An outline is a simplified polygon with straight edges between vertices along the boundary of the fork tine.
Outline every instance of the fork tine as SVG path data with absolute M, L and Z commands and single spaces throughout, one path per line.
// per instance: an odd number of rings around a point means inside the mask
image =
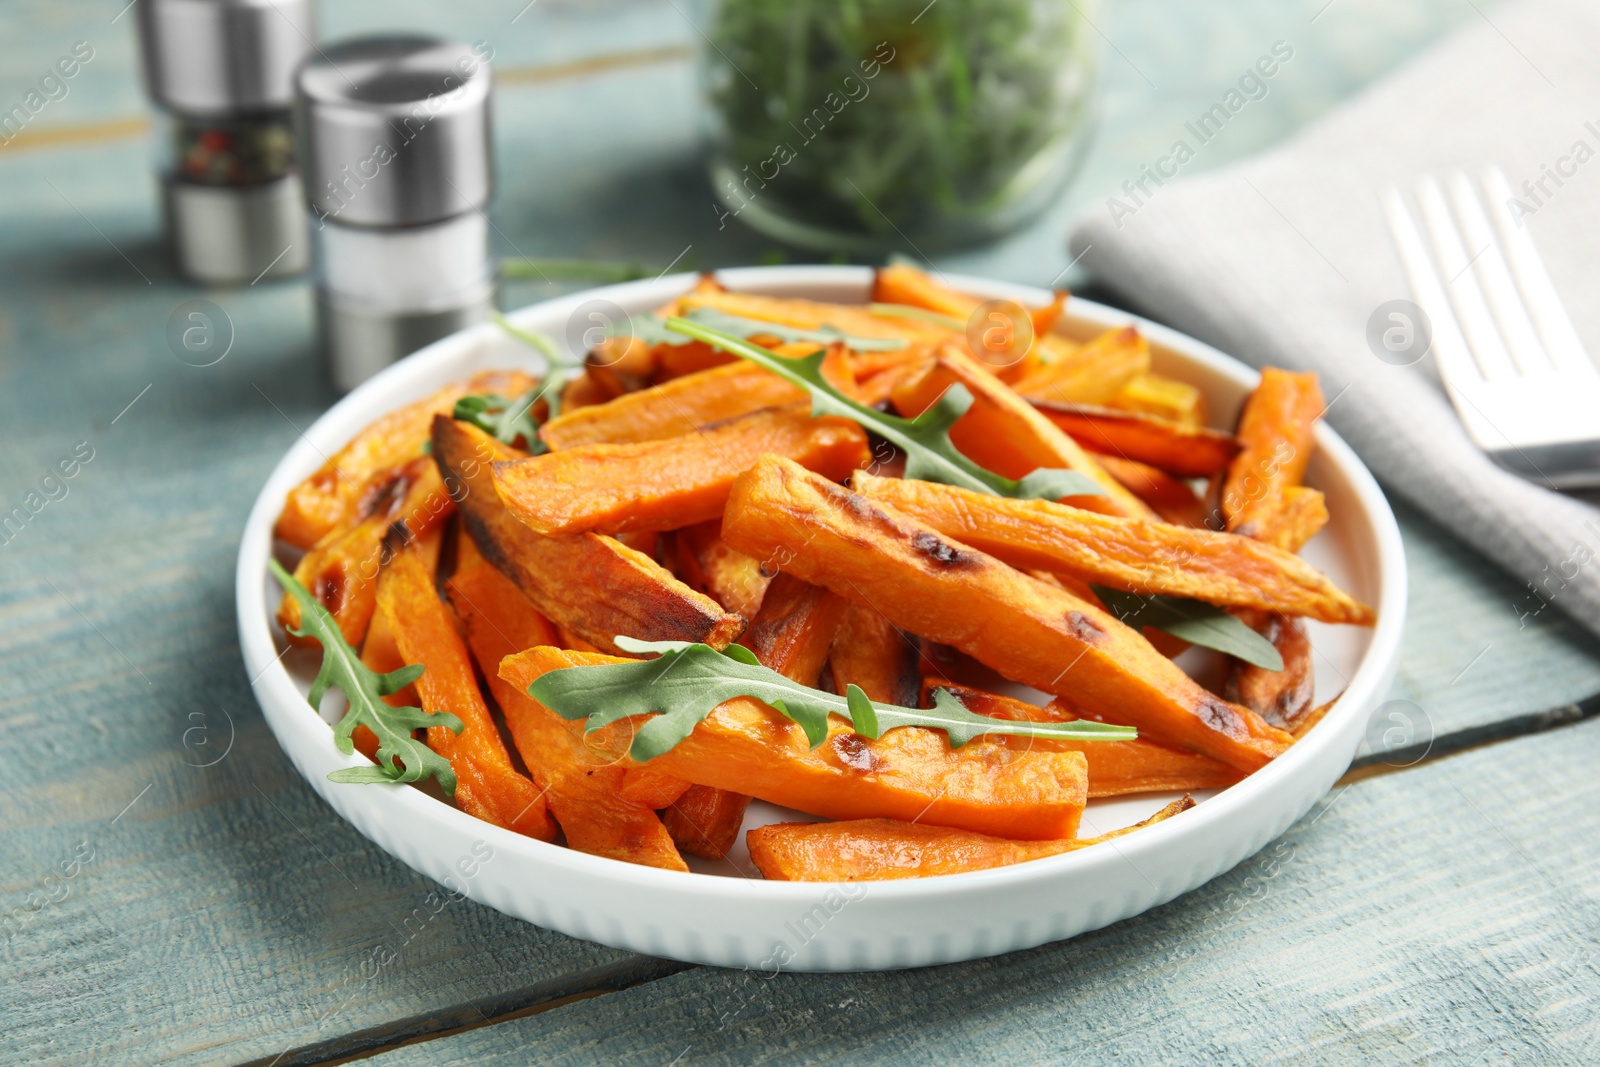
M 1503 171 L 1496 166 L 1484 173 L 1483 182 L 1487 192 L 1490 212 L 1500 236 L 1502 246 L 1529 315 L 1552 363 L 1559 373 L 1592 377 L 1600 375 L 1584 348 L 1544 267 L 1527 227 L 1512 218 L 1508 206 L 1513 195 Z
M 1397 188 L 1389 186 L 1381 197 L 1386 219 L 1416 300 L 1431 322 L 1431 350 L 1443 377 L 1453 385 L 1481 384 L 1481 373 L 1466 346 L 1438 275 L 1435 271 L 1420 233 Z
M 1513 361 L 1523 375 L 1547 374 L 1553 369 L 1521 299 L 1477 193 L 1464 172 L 1454 171 L 1446 179 L 1452 207 L 1468 248 L 1482 249 L 1476 256 L 1473 267 L 1501 337 Z
M 1418 181 L 1417 196 L 1444 284 L 1463 336 L 1485 379 L 1490 381 L 1515 376 L 1516 369 L 1498 331 L 1471 267 L 1473 259 L 1466 250 L 1438 183 L 1432 176 L 1426 176 Z

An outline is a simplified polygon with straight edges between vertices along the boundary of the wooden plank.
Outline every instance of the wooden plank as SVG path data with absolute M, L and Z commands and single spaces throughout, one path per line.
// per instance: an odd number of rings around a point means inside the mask
M 1227 875 L 1162 908 L 1076 940 L 991 960 L 911 972 L 827 976 L 696 970 L 605 997 L 377 1056 L 381 1066 L 522 1063 L 536 1049 L 540 1063 L 737 1064 L 792 1062 L 1135 1063 L 1290 1064 L 1312 1062 L 1593 1064 L 1600 1052 L 1600 893 L 1600 779 L 1600 722 L 1590 722 L 1352 784 L 1321 803 L 1283 838 Z

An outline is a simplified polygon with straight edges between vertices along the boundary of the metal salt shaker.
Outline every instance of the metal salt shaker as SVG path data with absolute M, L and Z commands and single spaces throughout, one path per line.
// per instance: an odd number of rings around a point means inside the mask
M 140 0 L 138 26 L 147 92 L 158 109 L 155 121 L 164 221 L 169 246 L 180 273 L 201 284 L 224 285 L 291 276 L 305 271 L 310 256 L 306 217 L 294 163 L 290 116 L 294 70 L 314 46 L 315 32 L 310 0 Z
M 329 47 L 308 61 L 296 78 L 295 133 L 311 213 L 319 336 L 331 379 L 341 389 L 350 389 L 397 359 L 464 326 L 485 320 L 492 312 L 495 283 L 488 251 L 487 207 L 492 189 L 490 114 L 492 75 L 487 54 L 464 45 L 416 35 L 356 39 Z

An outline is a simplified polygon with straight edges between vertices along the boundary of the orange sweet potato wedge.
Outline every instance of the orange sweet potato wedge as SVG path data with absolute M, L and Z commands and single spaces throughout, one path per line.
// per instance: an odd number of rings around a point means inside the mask
M 591 752 L 557 717 L 528 698 L 523 690 L 502 680 L 497 673 L 499 661 L 526 647 L 548 643 L 554 636 L 553 628 L 510 580 L 489 564 L 464 562 L 446 586 L 474 656 L 505 718 L 518 750 L 566 838 L 567 844 L 578 851 L 671 870 L 688 870 L 666 830 L 650 805 L 627 793 L 627 770 Z
M 392 412 L 373 422 L 289 493 L 274 529 L 275 537 L 298 548 L 309 549 L 336 527 L 353 525 L 362 507 L 374 476 L 422 453 L 434 415 L 449 413 L 458 399 L 471 393 L 493 393 L 510 397 L 520 396 L 538 383 L 535 379 L 517 371 L 489 371 L 451 385 L 422 400 Z
M 762 569 L 760 562 L 727 546 L 720 537 L 721 523 L 719 519 L 678 530 L 674 536 L 674 556 L 678 577 L 691 587 L 707 594 L 729 611 L 748 619 L 753 618 L 759 609 L 772 577 Z
M 941 326 L 909 319 L 891 319 L 875 315 L 865 307 L 744 293 L 723 292 L 688 294 L 681 298 L 680 305 L 685 312 L 704 306 L 729 314 L 809 330 L 829 325 L 850 336 L 877 339 L 900 339 L 911 343 L 922 342 L 937 344 L 949 340 L 951 332 Z
M 1206 514 L 1205 503 L 1186 482 L 1153 466 L 1117 456 L 1102 455 L 1097 458 L 1107 472 L 1153 510 L 1163 521 L 1182 526 L 1199 527 L 1205 525 Z
M 658 811 L 668 807 L 681 798 L 691 787 L 691 783 L 675 776 L 652 770 L 646 767 L 625 768 L 619 790 L 621 796 L 652 810 Z
M 807 583 L 787 574 L 779 574 L 769 585 L 757 614 L 739 640 L 765 666 L 803 685 L 815 687 L 848 602 L 823 588 Z
M 764 665 L 803 685 L 814 686 L 823 665 L 845 602 L 828 591 L 781 574 L 768 587 L 758 612 L 739 641 Z M 681 849 L 711 859 L 721 860 L 736 841 L 750 797 L 706 786 L 697 786 L 685 793 L 663 816 L 663 821 Z
M 1222 494 L 1223 515 L 1230 531 L 1254 537 L 1284 504 L 1284 489 L 1300 485 L 1313 450 L 1315 424 L 1326 406 L 1315 373 L 1297 374 L 1271 367 L 1263 369 L 1260 382 L 1247 400 L 1240 417 L 1237 436 L 1243 448 L 1230 465 Z
M 406 536 L 421 536 L 441 526 L 454 511 L 454 504 L 431 460 L 422 455 L 379 472 L 370 482 L 353 523 L 332 528 L 297 564 L 294 577 L 332 613 L 347 641 L 359 647 L 370 622 L 376 601 L 379 571 L 391 554 L 384 544 L 392 528 L 399 524 L 402 542 Z M 284 595 L 276 616 L 285 629 L 300 627 L 301 606 L 292 596 Z M 312 639 L 291 637 L 298 644 Z
M 1287 552 L 1296 553 L 1328 523 L 1329 517 L 1324 496 L 1320 491 L 1301 486 L 1288 486 L 1283 488 L 1281 506 L 1262 520 L 1254 536 Z
M 1144 738 L 1127 741 L 1089 742 L 1048 739 L 1010 738 L 1006 741 L 1016 747 L 1082 752 L 1088 764 L 1090 799 L 1153 792 L 1193 791 L 1222 788 L 1234 784 L 1244 776 L 1237 769 L 1203 755 L 1158 744 Z M 925 692 L 939 687 L 948 690 L 970 711 L 1002 719 L 1048 722 L 1065 722 L 1080 718 L 1060 697 L 1043 707 L 983 690 L 931 678 L 924 681 Z
M 679 850 L 713 860 L 724 859 L 737 840 L 750 800 L 747 795 L 709 786 L 692 785 L 661 813 L 661 820 Z
M 1098 482 L 1107 495 L 1070 498 L 1079 506 L 1110 514 L 1149 518 L 1155 514 L 1052 422 L 970 355 L 947 346 L 929 361 L 923 374 L 906 374 L 891 397 L 900 415 L 913 419 L 957 383 L 966 386 L 974 398 L 971 408 L 950 428 L 950 439 L 960 451 L 982 467 L 1008 478 L 1019 479 L 1038 468 L 1062 468 L 1077 471 Z
M 1369 625 L 1375 614 L 1302 559 L 1258 541 L 1230 534 L 1137 519 L 1118 519 L 1043 500 L 1016 500 L 923 481 L 882 478 L 859 470 L 853 477 L 853 488 L 938 532 L 1021 569 L 1063 573 L 1088 582 L 1144 594 L 1157 593 L 1201 599 L 1214 604 L 1253 608 L 1315 618 L 1324 622 Z
M 1231 657 L 1223 693 L 1228 699 L 1250 708 L 1270 724 L 1293 733 L 1312 708 L 1315 684 L 1311 644 L 1300 624 L 1294 619 L 1275 613 L 1252 612 L 1245 615 L 1246 621 L 1276 646 L 1284 662 L 1284 670 L 1270 671 Z
M 493 481 L 493 464 L 512 458 L 512 452 L 490 436 L 466 424 L 442 416 L 433 423 L 434 456 L 461 511 L 465 528 L 488 560 L 515 582 L 541 613 L 567 633 L 602 649 L 614 649 L 613 638 L 619 634 L 648 639 L 689 640 L 724 648 L 743 628 L 744 620 L 723 610 L 714 600 L 687 587 L 649 557 L 602 535 L 584 534 L 551 538 L 538 535 L 513 516 L 501 501 Z
M 1034 399 L 1034 405 L 1077 442 L 1093 452 L 1141 462 L 1182 478 L 1208 478 L 1226 469 L 1241 447 L 1235 438 L 1219 431 L 1187 426 L 1152 415 L 1093 405 Z
M 509 511 L 535 532 L 546 536 L 673 529 L 713 519 L 721 514 L 734 479 L 759 457 L 767 453 L 786 456 L 833 479 L 843 478 L 869 458 L 866 434 L 856 423 L 840 418 L 812 418 L 803 404 L 758 411 L 678 437 L 638 443 L 589 445 L 495 465 L 495 486 Z
M 891 264 L 875 271 L 872 298 L 874 302 L 918 307 L 948 316 L 960 324 L 956 329 L 963 330 L 972 322 L 972 316 L 987 300 L 982 297 L 952 289 L 920 269 L 904 264 Z M 1018 352 L 1010 341 L 972 354 L 988 365 L 1005 381 L 1014 381 L 1029 374 L 1042 363 L 1067 358 L 1071 351 L 1051 333 L 1060 316 L 1068 294 L 1058 291 L 1051 303 L 1039 308 L 1026 308 L 1033 341 L 1026 351 Z M 1003 314 L 994 324 L 1010 334 Z M 1042 358 L 1041 349 L 1059 348 Z M 976 333 L 982 334 L 984 323 L 978 323 Z M 972 351 L 969 337 L 967 350 Z
M 1015 383 L 1016 391 L 1032 400 L 1074 403 L 1099 404 L 1111 399 L 1150 367 L 1150 352 L 1146 339 L 1132 326 L 1105 331 L 1063 358 L 1041 365 Z
M 965 544 L 943 537 L 880 501 L 851 492 L 779 457 L 766 457 L 736 483 L 723 522 L 724 537 L 732 546 L 755 556 L 784 551 L 783 570 L 880 611 L 901 629 L 961 650 L 1014 681 L 1072 699 L 1089 717 L 1135 726 L 1149 738 L 1206 754 L 1244 771 L 1253 771 L 1286 749 L 1290 739 L 1248 710 L 1209 694 L 1140 635 L 1108 613 L 1062 589 L 1030 577 Z
M 1185 796 L 1138 824 L 1096 837 L 1053 841 L 1018 841 L 949 828 L 884 819 L 833 822 L 772 824 L 749 831 L 746 839 L 752 859 L 767 880 L 808 881 L 869 881 L 924 877 L 989 869 L 1065 853 L 1099 844 L 1172 817 L 1194 806 L 1193 800 Z
M 806 401 L 805 392 L 755 364 L 740 361 L 673 378 L 660 384 L 619 395 L 608 402 L 567 412 L 543 425 L 539 435 L 550 449 L 557 451 L 595 444 L 621 444 L 657 440 L 693 433 L 704 425 L 725 421 L 766 408 Z M 848 358 L 841 349 L 829 352 L 823 367 L 824 377 L 848 392 L 854 386 L 855 377 Z
M 891 730 L 875 741 L 860 737 L 839 719 L 832 720 L 828 739 L 812 750 L 799 726 L 761 702 L 743 697 L 721 703 L 680 743 L 648 765 L 696 783 L 746 795 L 829 818 L 891 817 L 1026 839 L 1072 837 L 1086 799 L 1085 767 L 1081 753 L 1016 752 L 988 738 L 979 738 L 953 750 L 942 732 L 910 727 Z M 616 661 L 613 657 L 540 647 L 502 660 L 500 676 L 523 689 L 549 670 Z M 633 727 L 628 719 L 585 735 L 581 719 L 567 724 L 598 750 L 625 764 Z
M 553 451 L 603 443 L 634 443 L 693 433 L 699 426 L 732 418 L 763 408 L 804 401 L 804 391 L 754 364 L 742 361 L 675 378 L 655 386 L 617 397 L 610 402 L 565 413 L 541 427 L 540 436 Z
M 919 650 L 914 638 L 906 636 L 875 608 L 847 601 L 828 655 L 836 690 L 842 696 L 850 684 L 858 685 L 872 700 L 907 707 L 916 707 L 920 692 Z
M 424 665 L 425 669 L 414 685 L 424 711 L 448 712 L 457 716 L 465 727 L 459 735 L 446 727 L 429 727 L 427 745 L 449 760 L 458 777 L 455 801 L 463 811 L 495 824 L 548 842 L 556 836 L 541 790 L 515 770 L 476 682 L 469 656 L 448 607 L 440 600 L 426 555 L 413 545 L 396 552 L 378 582 L 378 602 L 391 627 L 398 658 L 404 663 Z
M 1206 413 L 1204 399 L 1199 389 L 1190 383 L 1152 373 L 1145 373 L 1137 376 L 1115 395 L 1103 401 L 1106 406 L 1117 409 L 1153 415 L 1181 425 L 1199 428 L 1206 425 Z

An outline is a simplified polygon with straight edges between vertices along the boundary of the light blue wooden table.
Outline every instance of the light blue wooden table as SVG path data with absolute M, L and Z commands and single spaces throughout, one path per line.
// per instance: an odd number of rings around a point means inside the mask
M 1377 761 L 1355 771 L 1268 852 L 1165 908 L 1070 942 L 973 964 L 897 974 L 775 977 L 684 966 L 566 939 L 464 901 L 401 929 L 433 887 L 335 818 L 283 759 L 252 700 L 234 635 L 231 569 L 245 511 L 275 459 L 334 398 L 313 371 L 308 290 L 301 282 L 208 292 L 235 323 L 235 349 L 209 369 L 179 363 L 164 342 L 167 315 L 197 292 L 174 278 L 161 256 L 130 26 L 118 0 L 11 0 L 0 9 L 0 107 L 10 107 L 74 41 L 89 41 L 95 58 L 0 154 L 0 502 L 7 511 L 82 441 L 94 457 L 21 535 L 0 546 L 0 916 L 0 1063 L 447 1063 L 1054 1062 L 1065 1063 L 1600 1063 L 1600 722 L 1600 644 L 1552 611 L 1520 626 L 1517 587 L 1441 530 L 1399 505 L 1412 570 L 1411 619 L 1397 695 L 1423 708 L 1432 749 L 1406 769 Z M 398 26 L 493 42 L 502 79 L 497 114 L 501 186 L 495 212 L 503 254 L 724 266 L 787 253 L 743 228 L 719 230 L 698 160 L 687 0 L 325 1 L 325 36 Z M 1101 136 L 1077 185 L 1047 217 L 1005 243 L 940 260 L 940 267 L 1043 284 L 1066 268 L 1065 225 L 1165 146 L 1187 117 L 1276 38 L 1293 42 L 1297 61 L 1196 165 L 1214 166 L 1278 140 L 1463 22 L 1483 16 L 1461 0 L 1244 0 L 1230 5 L 1126 0 L 1098 20 L 1107 42 Z M 508 285 L 508 307 L 556 295 L 556 285 Z

